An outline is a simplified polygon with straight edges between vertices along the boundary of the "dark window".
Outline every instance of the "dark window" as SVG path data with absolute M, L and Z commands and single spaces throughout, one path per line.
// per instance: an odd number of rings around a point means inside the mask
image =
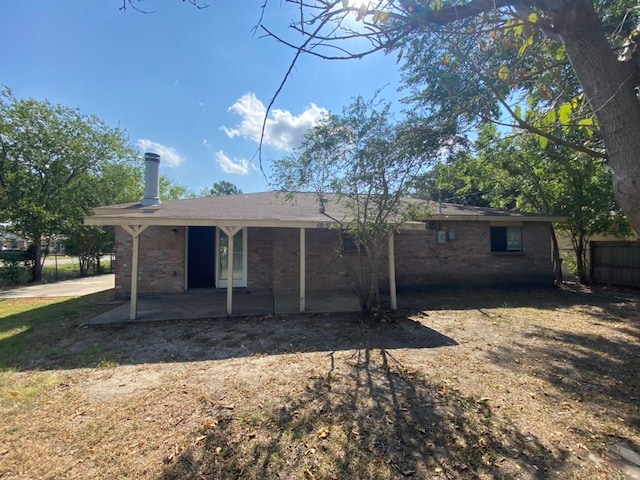
M 348 233 L 343 231 L 342 233 L 341 231 L 342 251 L 343 254 L 358 254 L 358 243 L 355 237 Z M 361 248 L 361 254 L 365 254 L 364 248 Z
M 490 227 L 491 233 L 491 252 L 523 252 L 522 231 L 522 227 L 499 227 Z

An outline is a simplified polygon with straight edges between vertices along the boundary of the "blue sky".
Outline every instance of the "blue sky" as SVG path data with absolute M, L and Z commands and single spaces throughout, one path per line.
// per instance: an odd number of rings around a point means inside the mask
M 252 29 L 259 19 L 262 0 L 210 0 L 209 8 L 199 10 L 178 0 L 146 0 L 140 6 L 156 13 L 145 15 L 130 9 L 125 13 L 119 11 L 120 0 L 31 0 L 6 2 L 2 8 L 0 84 L 10 87 L 18 98 L 30 97 L 79 108 L 86 114 L 95 114 L 110 125 L 123 127 L 141 151 L 154 151 L 162 155 L 161 172 L 195 192 L 220 180 L 230 181 L 246 192 L 264 191 L 269 187 L 255 156 L 264 109 L 276 90 L 295 52 L 271 39 L 252 35 Z M 309 57 L 302 58 L 276 103 L 269 124 L 263 157 L 265 171 L 269 174 L 269 160 L 285 156 L 324 110 L 338 111 L 357 94 L 369 99 L 377 89 L 384 87 L 382 98 L 397 103 L 399 78 L 395 55 L 378 54 L 358 61 L 329 62 Z M 296 12 L 278 0 L 272 0 L 264 22 L 282 33 Z

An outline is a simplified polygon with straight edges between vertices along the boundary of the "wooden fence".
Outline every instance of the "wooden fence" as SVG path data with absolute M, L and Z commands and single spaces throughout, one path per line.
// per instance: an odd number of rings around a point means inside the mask
M 636 287 L 640 287 L 640 241 L 592 241 L 590 244 L 590 278 L 593 283 Z

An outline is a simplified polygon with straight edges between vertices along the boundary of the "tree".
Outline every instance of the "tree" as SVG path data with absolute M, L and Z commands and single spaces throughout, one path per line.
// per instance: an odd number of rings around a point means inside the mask
M 296 54 L 283 82 L 287 79 L 300 55 L 308 54 L 327 59 L 359 58 L 378 51 L 399 51 L 399 60 L 413 39 L 440 49 L 442 54 L 432 57 L 454 70 L 469 53 L 487 52 L 482 58 L 493 65 L 490 61 L 511 58 L 512 62 L 493 69 L 482 70 L 484 63 L 467 62 L 466 71 L 473 70 L 475 75 L 466 87 L 474 89 L 476 76 L 491 80 L 475 88 L 476 105 L 472 105 L 480 118 L 497 117 L 500 107 L 509 111 L 516 124 L 548 140 L 563 143 L 562 138 L 554 135 L 554 130 L 573 123 L 600 136 L 605 151 L 583 145 L 571 146 L 593 156 L 606 157 L 612 173 L 613 189 L 620 205 L 636 231 L 640 232 L 640 104 L 637 91 L 640 85 L 640 52 L 634 47 L 640 33 L 637 4 L 631 1 L 617 2 L 606 0 L 471 0 L 465 1 L 429 0 L 382 0 L 355 5 L 347 0 L 309 2 L 293 0 L 299 9 L 299 15 L 290 26 L 299 37 L 290 40 L 276 33 L 261 21 L 264 33 L 293 48 Z M 555 125 L 547 129 L 540 119 L 528 118 L 510 104 L 511 94 L 520 93 L 521 85 L 526 92 L 536 88 L 545 96 L 549 95 L 545 120 Z M 567 60 L 572 70 L 573 82 L 582 86 L 584 97 L 575 97 L 576 102 L 557 101 L 551 92 L 544 93 L 545 82 L 553 79 L 566 81 L 571 74 L 566 68 Z M 537 63 L 546 67 L 530 72 L 527 68 L 538 61 L 529 49 L 542 44 L 545 61 L 556 57 L 557 63 Z M 457 85 L 447 84 L 447 78 L 419 78 L 423 83 L 434 81 L 453 92 L 461 91 Z M 579 117 L 583 111 L 587 106 L 594 117 Z M 347 18 L 354 13 L 361 26 L 356 26 Z M 501 106 L 496 106 L 495 98 L 503 99 Z M 546 84 L 562 89 L 561 83 Z M 467 116 L 474 109 L 466 108 Z
M 567 216 L 567 222 L 558 224 L 554 227 L 568 233 L 574 250 L 576 272 L 581 283 L 588 280 L 586 256 L 589 239 L 597 233 L 628 234 L 628 224 L 615 201 L 608 168 L 602 159 L 592 157 L 560 145 L 554 145 L 540 151 L 538 139 L 530 134 L 503 138 L 492 124 L 481 127 L 475 149 L 476 155 L 466 153 L 456 156 L 438 169 L 436 182 L 439 187 L 455 191 L 456 195 L 465 196 L 470 192 L 477 193 L 490 207 L 505 209 L 515 208 L 527 212 L 538 212 L 555 216 Z M 561 279 L 558 243 L 554 230 L 552 230 L 553 254 L 556 278 Z
M 114 231 L 113 227 L 100 227 L 94 226 L 88 227 L 78 226 L 67 237 L 64 243 L 65 247 L 65 251 L 68 255 L 77 256 L 79 260 L 79 270 L 81 278 L 87 276 L 92 269 L 95 274 L 101 273 L 101 266 L 100 261 L 101 257 L 104 252 L 113 252 L 114 239 Z
M 434 130 L 417 132 L 413 125 L 407 122 L 393 122 L 388 104 L 380 104 L 374 100 L 366 101 L 358 97 L 339 114 L 329 114 L 305 136 L 301 146 L 290 156 L 274 162 L 274 178 L 279 188 L 290 194 L 302 191 L 311 191 L 317 194 L 321 211 L 333 221 L 338 233 L 339 244 L 336 250 L 349 272 L 358 295 L 363 316 L 380 316 L 380 297 L 378 280 L 389 238 L 401 223 L 418 215 L 413 204 L 404 201 L 411 187 L 411 183 L 451 140 L 449 132 Z M 332 216 L 331 209 L 323 207 L 328 199 L 346 206 L 348 213 L 343 219 Z M 356 253 L 355 258 L 346 256 L 342 245 L 345 233 L 353 243 Z M 423 219 L 427 212 L 420 212 Z
M 88 202 L 89 206 L 100 206 L 114 204 L 139 202 L 144 194 L 144 169 L 141 158 L 137 157 L 135 161 L 105 164 L 99 176 L 89 175 L 83 180 L 83 184 L 92 195 Z M 101 272 L 101 256 L 107 252 L 113 252 L 115 237 L 113 227 L 105 226 L 84 226 L 78 219 L 74 219 L 61 232 L 66 239 L 64 243 L 66 252 L 79 258 L 80 277 L 88 275 L 91 270 L 96 274 Z M 172 200 L 188 197 L 192 195 L 187 188 L 177 183 L 163 174 L 159 181 L 160 196 L 162 200 Z
M 172 200 L 195 197 L 195 194 L 186 187 L 176 182 L 165 175 L 161 173 L 159 181 L 159 192 L 161 200 Z M 144 190 L 144 176 L 141 172 L 140 180 L 140 184 L 142 195 Z M 138 200 L 143 197 L 141 195 L 136 199 Z
M 201 193 L 201 196 L 216 196 L 235 195 L 244 193 L 236 185 L 226 180 L 222 180 L 214 183 L 212 188 L 204 188 Z
M 113 165 L 124 165 L 134 161 L 134 153 L 123 131 L 109 127 L 96 117 L 82 114 L 79 110 L 32 99 L 16 99 L 8 88 L 0 94 L 0 182 L 1 220 L 9 221 L 14 229 L 31 239 L 34 253 L 33 281 L 40 281 L 46 240 L 53 233 L 70 232 L 81 223 L 82 216 L 89 213 L 89 208 L 100 204 L 96 196 L 99 192 L 94 180 Z
M 144 188 L 143 170 L 141 166 L 141 159 L 137 158 L 129 162 L 105 163 L 98 176 L 94 175 L 88 175 L 83 179 L 83 184 L 91 197 L 85 200 L 90 207 L 139 201 L 143 194 Z M 67 239 L 64 241 L 66 253 L 79 257 L 79 264 L 80 276 L 85 277 L 92 269 L 97 275 L 101 270 L 100 262 L 102 254 L 113 251 L 115 237 L 113 227 L 105 226 L 85 226 L 77 218 L 73 221 L 68 223 L 64 231 L 59 232 Z

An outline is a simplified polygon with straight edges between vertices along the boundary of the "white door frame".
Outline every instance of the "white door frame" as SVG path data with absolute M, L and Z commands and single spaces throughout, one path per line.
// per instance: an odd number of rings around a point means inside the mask
M 225 232 L 223 228 L 216 228 L 216 260 L 215 277 L 216 288 L 227 288 L 227 280 L 219 278 L 220 268 L 220 232 L 224 233 L 227 237 L 234 238 L 237 231 L 242 231 L 242 241 L 243 245 L 242 258 L 242 279 L 234 279 L 232 285 L 234 287 L 247 287 L 247 244 L 248 246 L 247 237 L 247 228 L 245 227 L 240 228 L 230 236 L 228 232 Z

